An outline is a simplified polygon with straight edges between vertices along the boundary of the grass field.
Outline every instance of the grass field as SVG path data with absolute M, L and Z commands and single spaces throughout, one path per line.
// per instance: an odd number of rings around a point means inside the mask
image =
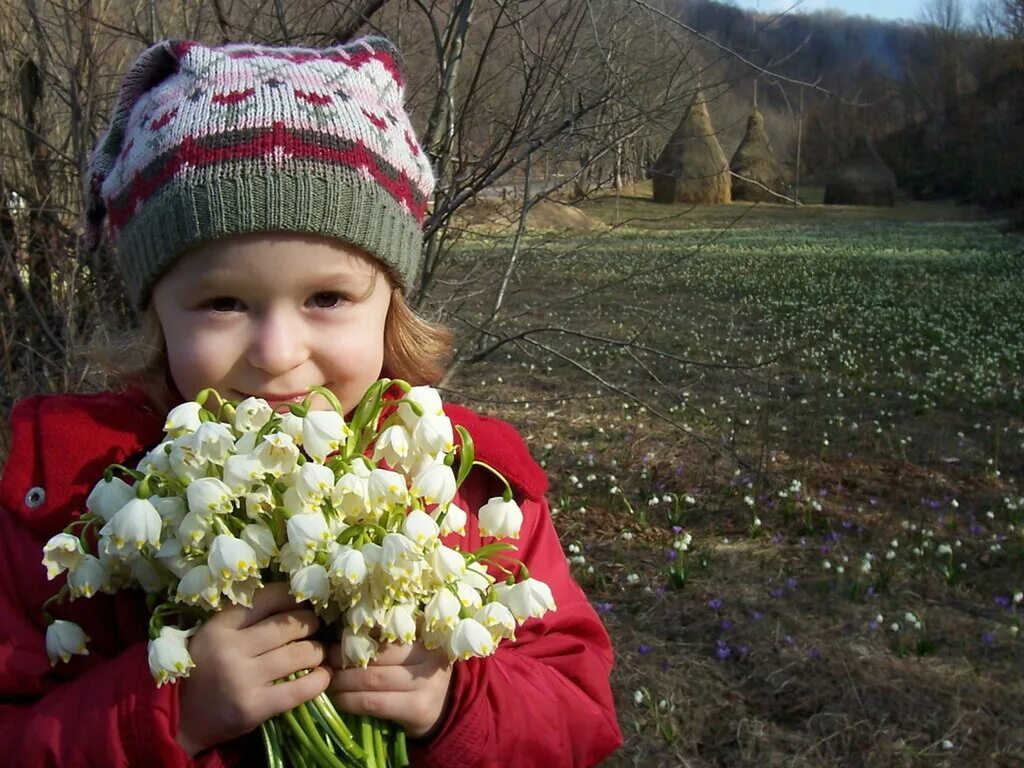
M 671 212 L 636 197 L 591 202 L 585 212 L 608 225 L 590 233 L 533 232 L 527 237 L 504 310 L 505 332 L 524 335 L 452 377 L 449 395 L 517 423 L 552 478 L 556 522 L 577 576 L 608 626 L 616 648 L 615 690 L 626 743 L 610 766 L 1024 766 L 1024 621 L 1024 243 L 962 208 L 914 205 L 890 210 L 736 205 Z M 466 243 L 448 280 L 461 279 L 460 295 L 489 284 L 508 240 L 479 237 Z M 454 308 L 470 327 L 485 309 L 486 291 Z

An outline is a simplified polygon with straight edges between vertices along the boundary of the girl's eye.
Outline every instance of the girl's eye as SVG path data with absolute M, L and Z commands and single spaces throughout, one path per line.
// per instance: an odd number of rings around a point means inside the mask
M 331 291 L 322 291 L 312 295 L 308 301 L 310 306 L 320 309 L 328 309 L 335 308 L 345 301 L 344 297 L 337 292 Z
M 215 312 L 230 312 L 239 311 L 242 307 L 241 302 L 236 298 L 224 296 L 225 297 L 216 297 L 205 302 L 205 307 Z

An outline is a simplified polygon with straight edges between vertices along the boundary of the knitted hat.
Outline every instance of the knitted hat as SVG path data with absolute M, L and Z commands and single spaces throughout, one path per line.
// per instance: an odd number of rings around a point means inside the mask
M 138 307 L 146 306 L 154 282 L 186 249 L 203 241 L 234 234 L 281 231 L 308 233 L 339 239 L 363 248 L 389 267 L 405 288 L 414 280 L 421 262 L 422 225 L 433 186 L 432 170 L 403 109 L 403 83 L 394 45 L 382 38 L 366 38 L 328 49 L 285 48 L 243 44 L 210 47 L 191 41 L 167 41 L 145 50 L 125 77 L 108 129 L 93 154 L 88 171 L 86 215 L 93 247 L 98 246 L 106 218 L 130 295 Z

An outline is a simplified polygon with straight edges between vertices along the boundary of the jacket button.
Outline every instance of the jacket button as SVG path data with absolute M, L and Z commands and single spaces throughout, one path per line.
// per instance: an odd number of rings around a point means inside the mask
M 24 500 L 25 506 L 31 509 L 36 509 L 40 507 L 44 504 L 46 495 L 45 490 L 41 487 L 37 486 L 30 489 L 27 493 Z

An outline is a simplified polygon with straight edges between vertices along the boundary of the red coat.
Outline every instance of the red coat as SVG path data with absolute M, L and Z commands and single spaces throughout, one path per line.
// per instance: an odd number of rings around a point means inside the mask
M 12 447 L 0 484 L 0 751 L 4 762 L 24 768 L 39 766 L 216 766 L 259 762 L 259 739 L 247 738 L 207 751 L 191 762 L 175 741 L 178 718 L 177 686 L 156 687 L 146 661 L 146 613 L 138 592 L 128 591 L 53 606 L 52 615 L 79 623 L 90 638 L 90 654 L 50 667 L 46 652 L 42 603 L 59 589 L 63 577 L 48 582 L 41 560 L 43 544 L 82 511 L 84 499 L 107 465 L 116 462 L 130 463 L 161 437 L 162 417 L 139 392 L 71 396 L 36 396 L 17 404 L 12 414 Z M 569 572 L 544 497 L 548 481 L 511 425 L 450 405 L 447 413 L 473 435 L 479 459 L 499 468 L 515 489 L 524 514 L 518 557 L 552 589 L 558 608 L 541 620 L 530 620 L 491 657 L 455 664 L 448 718 L 429 743 L 412 745 L 412 765 L 425 768 L 552 768 L 594 765 L 622 744 L 609 685 L 612 652 L 606 631 Z M 487 474 L 474 471 L 460 491 L 462 507 L 473 511 L 498 490 Z M 445 541 L 471 551 L 481 544 L 474 515 L 470 515 L 466 535 Z

